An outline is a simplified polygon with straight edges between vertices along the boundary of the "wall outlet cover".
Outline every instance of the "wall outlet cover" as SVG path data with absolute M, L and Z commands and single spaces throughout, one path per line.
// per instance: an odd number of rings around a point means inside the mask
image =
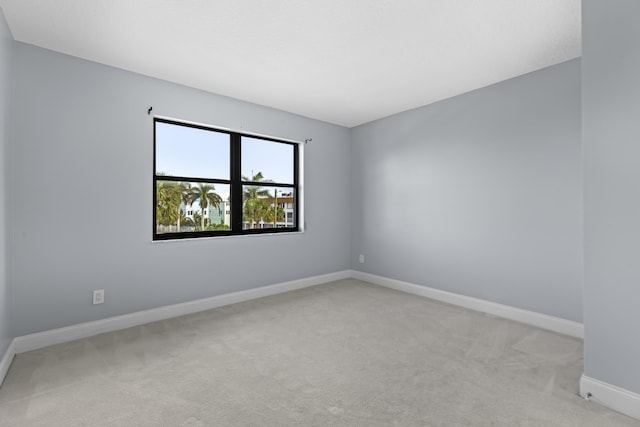
M 99 304 L 103 304 L 104 302 L 104 290 L 102 289 L 100 290 L 94 290 L 93 293 L 93 303 L 94 305 Z

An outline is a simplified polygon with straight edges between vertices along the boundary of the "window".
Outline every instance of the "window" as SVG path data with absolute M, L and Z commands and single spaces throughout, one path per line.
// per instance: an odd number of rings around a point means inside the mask
M 299 231 L 298 219 L 299 189 L 299 147 L 297 143 L 278 140 L 274 138 L 260 137 L 165 119 L 154 118 L 154 159 L 153 240 L 161 240 L 232 235 Z

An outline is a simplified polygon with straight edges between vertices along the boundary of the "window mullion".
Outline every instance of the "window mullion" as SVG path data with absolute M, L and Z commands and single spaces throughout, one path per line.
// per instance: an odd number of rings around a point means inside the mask
M 241 232 L 243 226 L 242 219 L 242 213 L 243 203 L 242 198 L 243 192 L 242 188 L 241 165 L 241 136 L 237 134 L 231 134 L 231 154 L 230 158 L 231 166 L 230 170 L 231 172 L 231 215 L 232 231 L 235 233 Z

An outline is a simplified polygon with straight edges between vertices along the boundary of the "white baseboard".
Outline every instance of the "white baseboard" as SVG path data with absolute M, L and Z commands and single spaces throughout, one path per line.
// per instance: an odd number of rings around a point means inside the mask
M 331 273 L 217 296 L 128 314 L 17 337 L 12 342 L 11 356 L 8 363 L 12 360 L 14 354 L 39 349 L 45 347 L 157 321 L 194 313 L 232 304 L 352 277 L 359 280 L 448 303 L 506 318 L 579 338 L 583 337 L 583 324 L 478 299 L 384 277 L 353 270 L 345 270 L 339 272 Z M 0 374 L 5 366 L 8 351 L 0 365 Z
M 12 362 L 15 355 L 15 338 L 10 343 L 5 353 L 0 361 L 0 386 L 1 386 Z
M 15 338 L 15 353 L 20 353 L 38 349 L 53 345 L 71 341 L 144 324 L 167 319 L 268 296 L 339 280 L 351 277 L 351 270 L 325 274 L 266 286 L 173 305 L 166 306 L 109 318 L 22 336 Z
M 453 293 L 371 274 L 354 270 L 350 272 L 353 278 L 389 288 L 451 304 L 486 313 L 567 335 L 579 338 L 584 338 L 584 327 L 582 323 L 572 321 L 530 311 Z
M 580 395 L 588 400 L 593 401 L 609 408 L 636 419 L 640 419 L 640 395 L 607 383 L 582 375 L 580 382 Z

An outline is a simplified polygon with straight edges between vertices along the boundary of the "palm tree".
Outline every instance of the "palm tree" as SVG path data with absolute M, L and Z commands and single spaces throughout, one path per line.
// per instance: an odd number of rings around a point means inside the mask
M 273 228 L 277 228 L 277 221 L 281 221 L 284 220 L 285 213 L 283 207 L 278 204 L 278 188 L 274 188 L 274 196 L 269 195 L 268 202 L 268 209 L 264 218 L 265 222 L 273 223 Z
M 194 212 L 193 215 L 193 220 L 194 226 L 196 231 L 202 231 L 202 228 L 201 230 L 200 225 L 201 219 L 204 217 L 198 212 Z
M 256 228 L 256 224 L 266 215 L 268 206 L 264 199 L 270 197 L 269 191 L 266 189 L 261 189 L 260 186 L 249 185 L 243 187 L 243 218 L 251 223 L 251 228 Z M 259 172 L 250 178 L 242 176 L 243 181 L 267 183 L 272 182 L 271 180 L 265 180 L 261 172 Z
M 269 223 L 273 223 L 273 227 L 276 228 L 277 226 L 277 221 L 283 221 L 285 214 L 284 210 L 281 206 L 276 203 L 274 203 L 268 207 L 268 210 L 266 214 L 264 219 Z
M 251 224 L 251 228 L 257 228 L 257 224 L 262 220 L 267 217 L 270 209 L 266 198 L 256 198 L 258 197 L 246 200 L 243 207 L 243 218 Z
M 176 185 L 176 196 L 181 200 L 178 204 L 177 229 L 179 233 L 181 230 L 181 223 L 185 216 L 182 207 L 183 202 L 185 205 L 189 204 L 189 201 L 191 185 L 189 183 L 179 182 Z
M 220 209 L 220 205 L 223 201 L 221 197 L 215 192 L 214 184 L 200 183 L 196 186 L 191 188 L 187 199 L 191 205 L 196 201 L 198 201 L 201 209 L 201 230 L 205 230 L 205 217 L 204 212 L 207 207 L 211 208 L 214 207 Z
M 169 226 L 175 223 L 179 219 L 180 201 L 179 195 L 177 198 L 177 187 L 174 182 L 166 181 L 158 181 L 156 185 L 156 221 L 157 225 L 162 225 Z

